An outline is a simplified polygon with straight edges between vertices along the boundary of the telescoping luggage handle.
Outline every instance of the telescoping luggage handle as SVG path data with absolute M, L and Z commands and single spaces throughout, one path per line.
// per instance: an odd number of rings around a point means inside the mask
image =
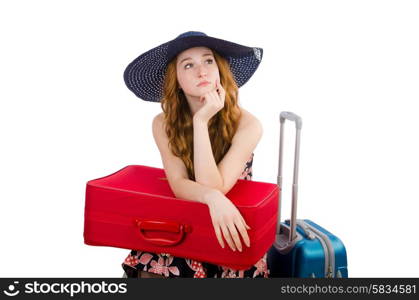
M 294 164 L 293 182 L 292 191 L 292 204 L 290 226 L 289 234 L 288 239 L 288 245 L 292 244 L 293 241 L 297 238 L 296 231 L 296 215 L 297 209 L 298 187 L 298 176 L 299 162 L 300 140 L 300 136 L 302 125 L 302 119 L 297 115 L 291 112 L 284 111 L 280 113 L 280 131 L 279 150 L 278 173 L 277 182 L 282 194 L 282 177 L 283 155 L 283 146 L 284 126 L 285 120 L 295 121 L 296 131 L 295 145 Z M 277 234 L 280 234 L 281 218 L 281 208 L 279 208 L 278 215 L 277 230 Z

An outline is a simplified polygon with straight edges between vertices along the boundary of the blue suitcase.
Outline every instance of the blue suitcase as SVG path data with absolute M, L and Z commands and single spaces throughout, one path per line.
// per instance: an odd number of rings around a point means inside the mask
M 294 172 L 292 196 L 292 206 L 291 219 L 281 223 L 280 208 L 278 213 L 277 232 L 276 239 L 268 253 L 267 262 L 270 272 L 270 277 L 285 277 L 308 278 L 317 277 L 338 278 L 348 278 L 346 249 L 340 239 L 315 223 L 309 220 L 297 220 L 296 215 L 297 207 L 298 175 L 300 140 L 300 133 L 302 126 L 302 121 L 300 117 L 290 112 L 281 112 L 280 117 L 280 137 L 279 158 L 278 185 L 282 190 L 282 170 L 283 138 L 284 124 L 285 120 L 295 121 L 296 127 L 295 153 L 294 156 Z

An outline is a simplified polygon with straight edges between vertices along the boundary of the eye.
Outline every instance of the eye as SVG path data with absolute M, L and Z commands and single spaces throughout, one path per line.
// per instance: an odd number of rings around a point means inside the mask
M 187 64 L 183 67 L 186 69 L 188 69 L 188 66 L 192 66 L 192 64 L 190 63 Z
M 213 59 L 207 59 L 206 61 L 208 62 L 209 61 L 211 65 L 213 63 Z

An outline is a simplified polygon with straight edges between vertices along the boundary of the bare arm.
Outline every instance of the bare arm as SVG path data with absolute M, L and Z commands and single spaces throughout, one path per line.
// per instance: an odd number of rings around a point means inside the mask
M 197 182 L 209 187 L 216 189 L 225 194 L 234 186 L 240 176 L 247 161 L 256 147 L 262 135 L 263 131 L 261 124 L 257 119 L 246 113 L 246 118 L 238 129 L 232 141 L 232 145 L 223 158 L 217 166 L 212 152 L 207 123 L 199 119 L 194 119 L 194 160 L 195 178 Z
M 242 248 L 239 236 L 241 235 L 246 245 L 250 248 L 250 241 L 246 229 L 250 229 L 236 207 L 219 190 L 205 186 L 189 179 L 187 174 L 187 170 L 182 160 L 178 157 L 174 156 L 169 147 L 168 143 L 168 139 L 164 129 L 164 123 L 163 116 L 160 114 L 153 119 L 153 135 L 160 152 L 168 182 L 172 190 L 176 197 L 189 200 L 201 202 L 208 206 L 215 233 L 220 244 L 224 249 L 224 242 L 222 236 L 234 252 L 237 248 L 240 252 Z
M 196 201 L 207 204 L 207 196 L 217 191 L 210 187 L 205 186 L 189 179 L 187 174 L 187 170 L 183 162 L 180 158 L 173 155 L 168 145 L 168 139 L 164 129 L 164 121 L 162 115 L 159 115 L 154 118 L 152 126 L 154 139 L 159 149 L 168 182 L 173 192 L 177 198 Z
M 182 179 L 177 180 L 173 182 L 173 187 L 172 189 L 176 197 L 178 198 L 196 201 L 200 202 L 204 204 L 209 204 L 208 202 L 212 196 L 209 195 L 220 193 L 220 191 L 203 185 L 189 179 Z
M 260 122 L 248 112 L 242 109 L 241 118 L 239 122 L 239 126 L 232 140 L 230 148 L 217 166 L 212 152 L 208 129 L 208 123 L 211 118 L 224 107 L 225 97 L 225 90 L 217 79 L 215 88 L 199 98 L 205 104 L 193 115 L 194 141 L 194 166 L 196 182 L 200 183 L 206 186 L 214 188 L 225 194 L 234 186 L 242 173 L 245 164 L 262 136 L 262 127 Z
M 194 169 L 196 182 L 215 189 L 222 190 L 223 183 L 223 179 L 219 171 L 213 155 L 208 129 L 208 123 L 198 118 L 193 118 L 193 125 L 194 133 L 193 131 L 194 155 Z

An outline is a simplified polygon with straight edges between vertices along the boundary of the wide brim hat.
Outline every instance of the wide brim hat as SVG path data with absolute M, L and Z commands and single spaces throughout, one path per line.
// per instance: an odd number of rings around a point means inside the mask
M 263 53 L 263 48 L 245 46 L 228 41 L 208 36 L 202 32 L 190 31 L 182 34 L 172 40 L 154 48 L 142 54 L 130 63 L 124 71 L 124 80 L 128 88 L 138 97 L 147 101 L 160 102 L 163 92 L 164 76 L 165 76 L 168 63 L 181 52 L 190 48 L 201 46 L 207 47 L 215 51 L 226 59 L 230 65 L 230 69 L 239 88 L 243 86 L 252 76 L 257 69 L 262 59 Z

